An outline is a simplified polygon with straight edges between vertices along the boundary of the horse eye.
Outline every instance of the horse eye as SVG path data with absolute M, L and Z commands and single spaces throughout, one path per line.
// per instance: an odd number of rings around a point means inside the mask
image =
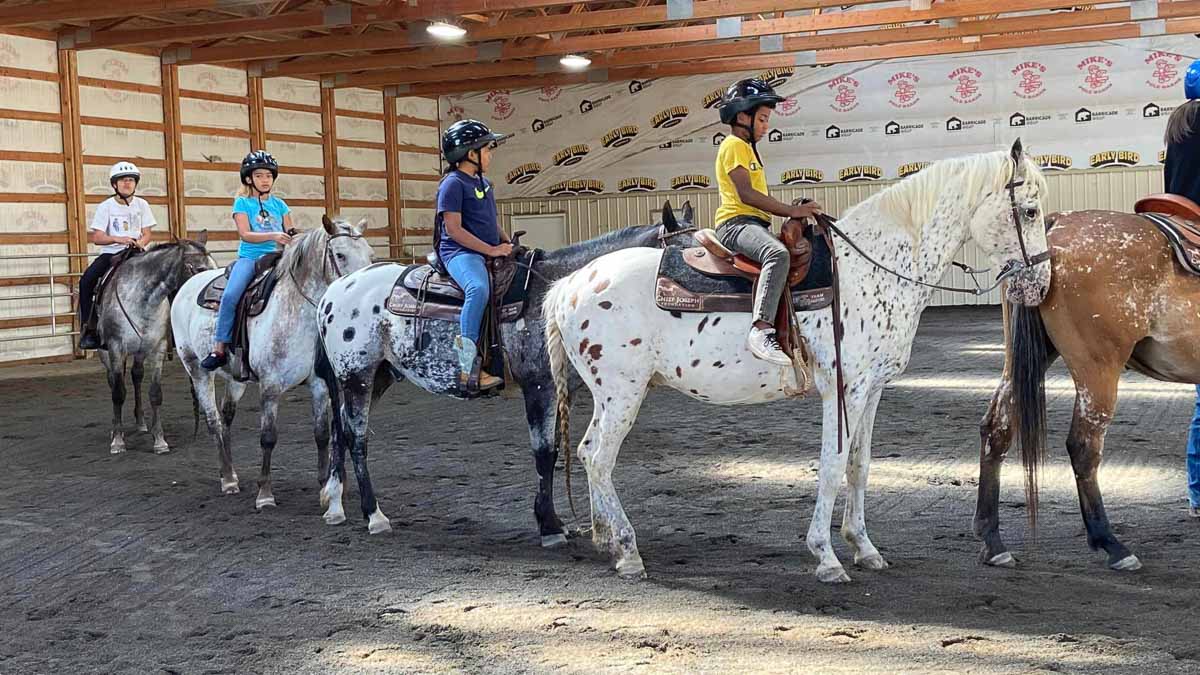
M 1027 219 L 1032 220 L 1036 219 L 1039 210 L 1035 207 L 1029 207 L 1024 210 L 1024 215 Z
M 345 260 L 345 258 L 344 254 L 338 253 L 337 252 L 336 257 L 340 260 Z

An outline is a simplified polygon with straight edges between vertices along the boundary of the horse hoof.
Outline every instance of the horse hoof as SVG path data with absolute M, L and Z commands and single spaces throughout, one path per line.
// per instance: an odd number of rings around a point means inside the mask
M 110 447 L 110 454 L 120 454 L 126 452 L 126 447 L 123 442 L 122 444 L 113 443 Z
M 844 569 L 840 566 L 823 569 L 818 569 L 816 575 L 819 581 L 826 583 L 849 583 L 851 579 Z
M 343 523 L 347 520 L 344 512 L 335 512 L 337 513 L 326 512 L 322 517 L 327 525 L 338 525 Z
M 616 570 L 618 577 L 627 580 L 639 580 L 647 577 L 644 565 L 640 556 L 633 560 L 625 560 L 617 563 Z
M 137 430 L 140 432 L 147 432 L 149 431 L 148 426 L 144 423 L 143 423 L 138 426 Z
M 236 494 L 240 492 L 240 487 L 236 477 L 230 480 L 221 479 L 221 485 L 222 493 L 228 495 Z
M 993 556 L 985 560 L 985 564 L 991 566 L 1011 569 L 1016 567 L 1016 561 L 1010 552 L 1006 551 Z
M 544 548 L 553 548 L 567 543 L 567 536 L 563 533 L 557 533 L 559 534 L 543 535 L 541 537 L 541 546 Z
M 267 497 L 258 497 L 256 500 L 255 506 L 257 510 L 261 510 L 263 508 L 268 506 L 273 507 L 277 507 L 275 500 L 273 496 Z
M 1135 571 L 1142 568 L 1142 564 L 1138 558 L 1134 555 L 1130 555 L 1108 566 L 1113 570 L 1120 571 Z
M 381 510 L 378 509 L 370 515 L 368 525 L 368 532 L 373 535 L 390 531 L 392 529 L 388 518 L 383 514 Z
M 874 554 L 855 561 L 856 565 L 864 569 L 873 570 L 881 570 L 886 569 L 890 566 L 879 553 Z
M 170 449 L 169 445 L 164 441 L 159 441 L 154 444 L 153 449 L 156 454 L 164 454 L 169 453 Z

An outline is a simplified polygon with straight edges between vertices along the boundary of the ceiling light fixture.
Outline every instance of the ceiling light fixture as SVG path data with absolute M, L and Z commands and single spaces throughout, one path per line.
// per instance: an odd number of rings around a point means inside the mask
M 569 69 L 577 70 L 586 68 L 591 64 L 591 60 L 584 56 L 573 54 L 564 55 L 560 60 L 560 64 Z
M 453 40 L 461 38 L 465 35 L 466 31 L 464 28 L 447 22 L 439 21 L 428 24 L 426 28 L 426 32 L 438 39 L 447 40 Z

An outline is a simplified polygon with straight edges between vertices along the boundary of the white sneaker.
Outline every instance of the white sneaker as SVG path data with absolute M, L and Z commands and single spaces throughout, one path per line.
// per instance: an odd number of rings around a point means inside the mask
M 781 349 L 776 337 L 776 332 L 774 328 L 764 329 L 752 327 L 747 339 L 750 350 L 755 357 L 780 366 L 791 366 L 792 362 L 789 358 Z

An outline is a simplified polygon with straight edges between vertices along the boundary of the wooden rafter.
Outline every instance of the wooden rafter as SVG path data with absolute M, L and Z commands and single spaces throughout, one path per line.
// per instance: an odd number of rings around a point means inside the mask
M 786 38 L 781 42 L 782 51 L 789 52 L 956 37 L 1113 23 L 1132 20 L 1129 6 L 1109 10 L 1016 17 L 985 22 L 961 22 L 957 27 L 923 26 L 918 28 L 844 32 Z M 444 80 L 452 81 L 468 78 L 503 77 L 544 73 L 546 69 L 535 61 L 504 60 L 497 63 L 436 67 L 426 61 L 432 58 L 460 58 L 467 55 L 460 50 L 437 55 L 433 49 L 424 54 L 366 57 L 356 59 L 356 67 L 362 69 L 390 61 L 408 66 L 406 59 L 416 59 L 420 67 L 341 76 L 336 79 L 337 87 L 374 86 Z M 640 31 L 629 36 L 646 38 L 645 45 L 675 42 L 677 46 L 621 52 L 608 56 L 593 56 L 593 69 L 655 64 L 667 62 L 756 55 L 761 53 L 759 42 L 753 40 L 710 44 L 718 36 L 707 26 L 698 26 L 695 32 L 692 28 Z M 991 0 L 965 0 L 942 6 L 918 16 L 904 8 L 796 17 L 812 30 L 834 26 L 839 28 L 876 26 L 928 18 L 959 18 L 976 16 Z M 626 39 L 623 34 L 608 34 L 604 36 L 569 38 L 553 46 L 556 53 L 576 51 L 594 52 L 599 43 Z M 1184 0 L 1171 3 L 1159 11 L 1164 17 L 1200 15 L 1200 0 Z M 1062 0 L 1009 0 L 1013 11 L 1051 9 Z M 279 66 L 275 74 L 296 74 L 299 63 Z M 676 39 L 651 39 L 651 35 L 674 32 Z M 754 23 L 769 24 L 792 20 L 786 19 Z M 519 49 L 512 49 L 507 55 L 523 55 Z M 593 48 L 583 48 L 581 43 L 589 43 Z M 998 24 L 1003 28 L 987 29 Z M 678 46 L 687 41 L 695 44 Z M 711 40 L 694 39 L 705 36 Z
M 949 40 L 936 40 L 889 45 L 816 50 L 812 62 L 817 65 L 965 53 L 977 53 L 1033 47 L 1062 45 L 1086 42 L 1142 38 L 1142 28 L 1138 23 L 1130 22 L 1108 26 L 980 37 L 977 41 Z M 427 83 L 412 85 L 405 93 L 409 95 L 429 95 L 501 89 L 534 88 L 553 85 L 562 86 L 602 80 L 615 81 L 778 68 L 795 66 L 795 55 L 784 54 L 632 68 L 610 69 L 604 78 L 589 77 L 586 73 L 569 73 L 532 77 L 525 76 L 466 81 L 453 83 Z M 1200 17 L 1167 20 L 1165 34 L 1200 34 Z
M 77 37 L 76 44 L 79 49 L 116 48 L 139 45 L 173 43 L 238 36 L 250 33 L 260 34 L 281 33 L 310 29 L 327 29 L 338 26 L 349 26 L 380 22 L 406 22 L 436 20 L 466 14 L 501 10 L 574 4 L 582 0 L 439 0 L 415 5 L 399 4 L 361 6 L 338 3 L 321 9 L 287 12 L 273 16 L 243 17 L 222 21 L 184 24 L 150 32 L 137 29 L 101 31 Z M 206 2 L 217 5 L 226 0 L 180 0 L 180 2 Z M 275 0 L 232 0 L 261 3 Z
M 76 0 L 55 0 L 10 7 L 0 8 L 0 28 L 51 22 L 86 21 L 126 17 L 140 17 L 184 11 L 224 7 L 252 6 L 271 3 L 278 0 L 126 0 L 122 2 L 80 2 Z

